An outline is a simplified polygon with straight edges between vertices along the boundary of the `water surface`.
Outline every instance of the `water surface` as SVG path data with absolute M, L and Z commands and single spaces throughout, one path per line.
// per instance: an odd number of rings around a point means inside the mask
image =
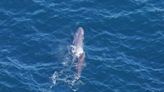
M 164 24 L 164 0 L 88 0 L 34 0 L 1 0 L 0 5 L 0 91 L 3 92 L 73 92 L 73 88 L 78 92 L 164 92 Z M 64 81 L 54 85 L 51 77 L 55 71 L 64 71 L 68 68 L 63 67 L 63 62 L 71 62 L 69 51 L 69 47 L 73 40 L 73 36 L 79 26 L 83 27 L 85 31 L 84 49 L 86 54 L 85 62 L 86 64 L 82 72 L 80 81 L 78 84 L 71 86 Z M 65 74 L 59 79 L 64 79 L 74 71 L 69 71 L 69 74 Z

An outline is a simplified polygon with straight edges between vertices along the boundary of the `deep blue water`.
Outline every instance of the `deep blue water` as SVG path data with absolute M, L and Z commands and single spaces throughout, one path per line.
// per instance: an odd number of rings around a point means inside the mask
M 0 92 L 72 92 L 74 88 L 79 92 L 164 92 L 164 0 L 1 0 L 0 3 Z M 69 47 L 72 42 L 74 33 L 79 26 L 83 27 L 85 31 L 84 48 L 86 54 L 85 61 L 85 66 L 82 72 L 80 82 L 72 86 L 65 82 L 58 82 L 55 86 L 51 78 L 51 77 L 55 71 L 65 71 L 65 67 L 62 66 L 62 62 L 71 61 L 69 57 Z M 63 73 L 64 77 L 59 79 L 65 79 L 68 73 Z

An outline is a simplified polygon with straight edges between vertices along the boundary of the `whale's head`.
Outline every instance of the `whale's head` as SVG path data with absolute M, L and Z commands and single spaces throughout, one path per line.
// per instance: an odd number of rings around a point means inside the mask
M 78 34 L 82 36 L 84 36 L 84 29 L 81 27 L 79 27 L 77 31 Z

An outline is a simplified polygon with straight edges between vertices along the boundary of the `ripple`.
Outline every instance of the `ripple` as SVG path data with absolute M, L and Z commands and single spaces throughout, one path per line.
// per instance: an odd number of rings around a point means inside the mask
M 1 42 L 0 51 L 0 68 L 1 66 L 0 75 L 0 84 L 2 92 L 9 92 L 13 90 L 17 92 L 25 92 L 23 91 L 32 92 L 72 92 L 72 88 L 81 92 L 123 92 L 121 91 L 128 92 L 130 91 L 135 92 L 162 92 L 164 87 L 163 77 L 164 73 L 163 54 L 164 51 L 163 46 L 164 35 L 163 30 L 163 10 L 163 1 L 161 0 L 156 1 L 150 0 L 131 0 L 120 2 L 117 0 L 106 1 L 104 0 L 100 1 L 94 0 L 78 0 L 80 1 L 73 0 L 69 1 L 51 0 L 50 1 L 44 0 L 36 0 L 19 2 L 14 0 L 10 2 L 2 1 L 0 9 L 0 44 Z M 82 74 L 81 79 L 75 87 L 71 86 L 71 82 L 63 79 L 72 78 L 71 71 L 65 67 L 70 65 L 69 64 L 70 59 L 68 51 L 68 47 L 71 43 L 73 34 L 77 26 L 83 26 L 85 29 L 85 44 L 84 48 L 86 52 L 86 65 Z M 60 85 L 54 86 L 50 77 L 53 75 L 54 71 L 61 71 L 63 80 Z M 70 83 L 70 87 L 65 83 Z

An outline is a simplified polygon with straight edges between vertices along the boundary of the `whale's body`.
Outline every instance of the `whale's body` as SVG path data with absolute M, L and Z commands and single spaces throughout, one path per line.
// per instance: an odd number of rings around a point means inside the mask
M 76 59 L 74 60 L 77 60 L 76 66 L 77 74 L 77 79 L 81 78 L 80 77 L 81 73 L 84 63 L 85 54 L 83 48 L 84 33 L 84 29 L 81 27 L 80 26 L 77 30 L 76 34 L 75 32 L 73 43 L 71 47 L 72 47 L 72 51 L 71 49 L 74 58 Z

